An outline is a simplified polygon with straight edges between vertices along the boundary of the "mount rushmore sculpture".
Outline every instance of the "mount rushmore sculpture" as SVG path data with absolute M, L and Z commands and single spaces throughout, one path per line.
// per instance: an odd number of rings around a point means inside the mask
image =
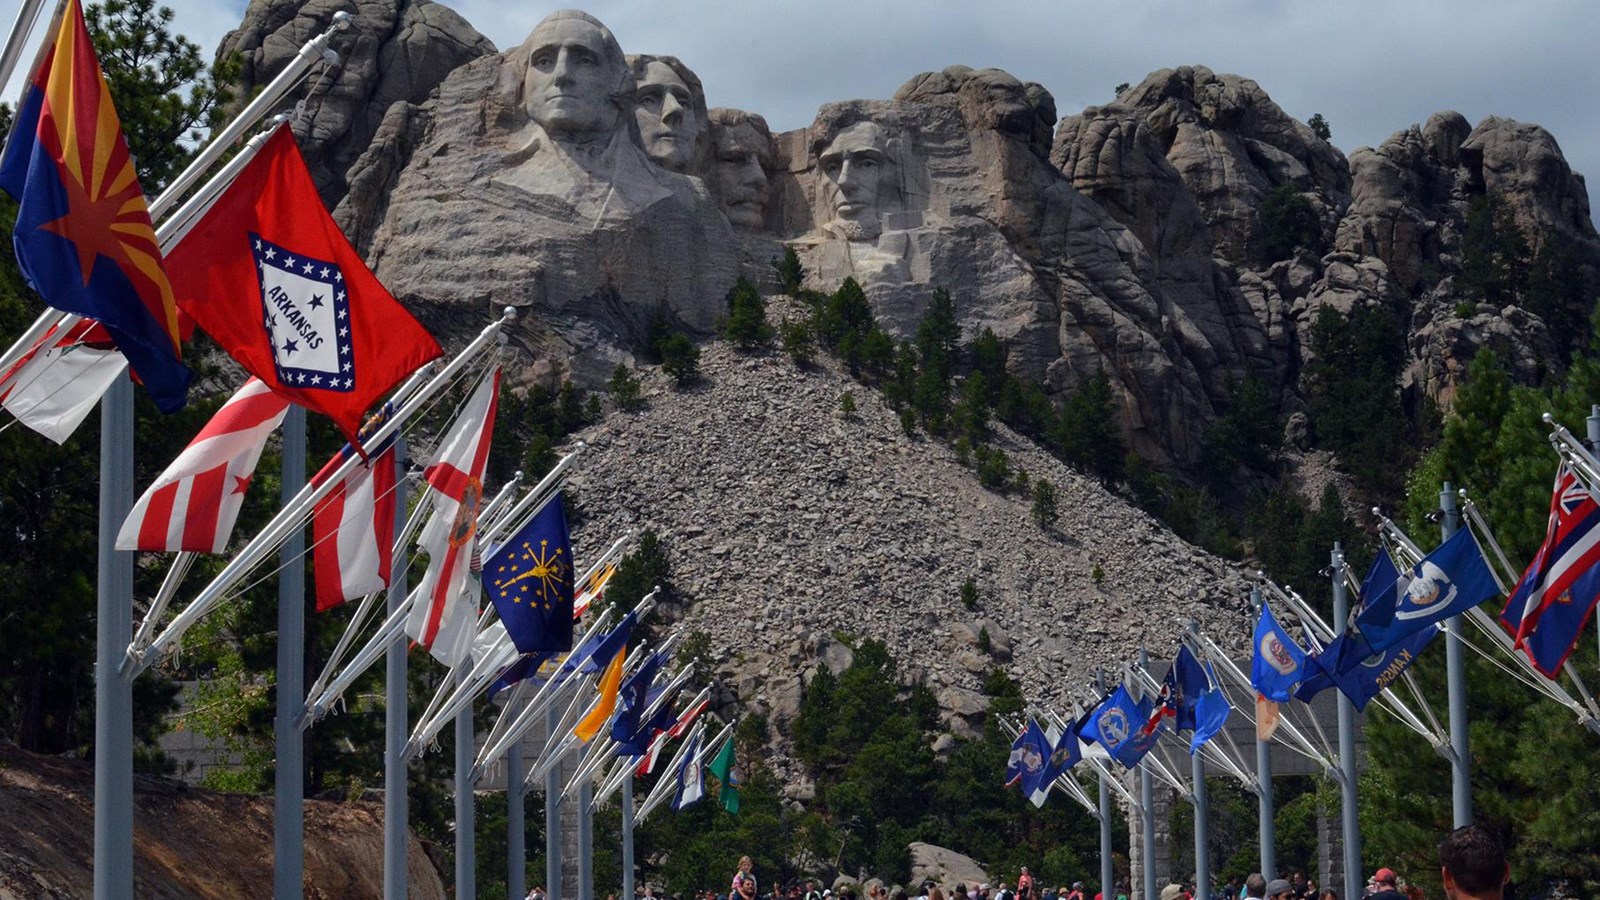
M 997 70 L 956 66 L 910 78 L 890 99 L 825 103 L 809 127 L 774 134 L 760 114 L 709 106 L 706 88 L 684 59 L 626 51 L 606 26 L 585 12 L 557 11 L 539 22 L 521 45 L 500 53 L 450 10 L 426 0 L 359 0 L 341 70 L 310 96 L 298 131 L 326 199 L 387 286 L 443 338 L 465 339 L 499 306 L 524 308 L 513 340 L 525 356 L 524 378 L 600 382 L 662 326 L 708 335 L 726 313 L 726 293 L 740 275 L 773 291 L 772 262 L 789 246 L 802 257 L 810 287 L 831 291 L 848 276 L 862 284 L 878 318 L 896 337 L 909 336 L 938 287 L 951 290 L 966 340 L 990 328 L 1006 343 L 1008 368 L 1058 394 L 1100 371 L 1110 376 L 1126 437 L 1145 458 L 1184 465 L 1199 459 L 1202 424 L 1226 409 L 1232 385 L 1256 377 L 1292 412 L 1311 321 L 1323 306 L 1386 305 L 1432 336 L 1416 347 L 1417 383 L 1437 395 L 1454 377 L 1440 359 L 1486 341 L 1535 366 L 1551 354 L 1540 329 L 1501 327 L 1515 315 L 1485 310 L 1483 323 L 1461 320 L 1448 284 L 1468 200 L 1499 184 L 1536 238 L 1555 233 L 1573 242 L 1592 275 L 1600 254 L 1583 189 L 1544 130 L 1500 119 L 1432 131 L 1417 140 L 1346 156 L 1275 105 L 1253 81 L 1193 66 L 1159 71 L 1104 105 L 1059 120 L 1050 92 Z M 348 0 L 256 0 L 219 52 L 242 54 L 247 82 L 264 82 Z M 1262 203 L 1284 185 L 1311 203 L 1325 239 L 1285 260 L 1264 256 Z M 1541 173 L 1537 184 L 1515 184 L 1502 172 L 1510 165 Z

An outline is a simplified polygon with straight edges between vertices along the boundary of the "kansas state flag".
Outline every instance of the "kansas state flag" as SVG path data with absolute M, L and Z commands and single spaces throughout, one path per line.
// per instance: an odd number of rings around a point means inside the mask
M 1305 676 L 1306 654 L 1277 622 L 1269 607 L 1264 604 L 1254 633 L 1251 683 L 1260 695 L 1273 702 L 1282 703 L 1288 702 Z
M 1470 529 L 1463 528 L 1396 580 L 1392 588 L 1368 598 L 1356 621 L 1374 652 L 1386 650 L 1429 625 L 1469 610 L 1501 592 Z
M 42 50 L 0 162 L 0 186 L 20 202 L 13 242 L 18 263 L 29 285 L 52 307 L 100 321 L 164 413 L 184 407 L 191 372 L 179 360 L 179 330 L 176 306 L 144 198 L 108 88 L 86 30 L 77 0 L 68 0 L 53 41 Z
M 561 496 L 559 492 L 520 531 L 484 561 L 482 577 L 485 589 L 519 652 L 571 650 L 573 637 L 573 592 L 574 578 L 569 533 Z

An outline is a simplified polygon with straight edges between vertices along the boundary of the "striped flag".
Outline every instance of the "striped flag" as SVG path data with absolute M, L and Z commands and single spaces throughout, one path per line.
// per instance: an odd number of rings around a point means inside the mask
M 587 577 L 578 587 L 574 597 L 574 618 L 580 618 L 593 602 L 602 597 L 607 584 L 616 571 L 616 563 L 611 563 Z
M 63 332 L 59 325 L 52 327 L 0 380 L 0 404 L 27 427 L 59 444 L 68 440 L 109 388 L 127 369 L 126 359 L 109 346 L 93 342 L 93 332 L 104 333 L 92 320 L 83 320 Z
M 118 550 L 222 552 L 228 541 L 265 442 L 282 421 L 289 402 L 273 393 L 266 385 L 253 377 L 221 408 L 136 503 L 120 531 L 116 545 Z
M 317 503 L 313 515 L 314 559 L 317 611 L 322 611 L 389 586 L 394 538 L 396 466 L 395 445 L 392 439 L 376 449 L 371 458 L 355 465 L 329 494 Z M 349 443 L 313 478 L 312 484 L 322 484 L 355 450 Z M 362 429 L 362 440 L 393 411 L 387 403 L 382 414 L 370 420 Z
M 641 758 L 635 774 L 642 777 L 651 773 L 659 758 L 660 752 L 668 741 L 681 737 L 686 730 L 691 727 L 697 718 L 709 706 L 709 698 L 699 701 L 681 714 L 673 725 L 664 731 L 657 730 L 646 753 Z
M 463 594 L 468 582 L 470 561 L 476 550 L 478 514 L 484 501 L 483 479 L 494 427 L 501 375 L 498 368 L 484 380 L 466 404 L 451 432 L 445 436 L 424 474 L 435 511 L 417 539 L 418 547 L 429 554 L 430 564 L 418 587 L 419 596 L 406 623 L 406 633 L 445 665 L 454 665 L 469 654 L 478 611 L 474 602 Z

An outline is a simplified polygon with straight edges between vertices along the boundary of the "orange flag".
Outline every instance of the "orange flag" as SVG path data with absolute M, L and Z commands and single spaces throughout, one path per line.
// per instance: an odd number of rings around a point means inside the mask
M 601 677 L 599 688 L 600 702 L 578 723 L 573 733 L 582 741 L 586 743 L 593 739 L 603 728 L 611 717 L 615 709 L 623 675 L 623 666 L 626 654 L 626 647 L 620 647 Z

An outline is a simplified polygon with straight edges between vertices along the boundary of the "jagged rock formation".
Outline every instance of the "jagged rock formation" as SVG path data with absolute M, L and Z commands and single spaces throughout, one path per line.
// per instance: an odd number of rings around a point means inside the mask
M 237 95 L 244 102 L 285 68 L 306 41 L 327 29 L 338 11 L 351 12 L 351 23 L 329 44 L 341 62 L 314 75 L 297 95 L 304 100 L 303 126 L 296 131 L 323 198 L 334 205 L 347 193 L 349 170 L 363 151 L 377 139 L 379 129 L 393 103 L 422 103 L 447 74 L 466 62 L 496 52 L 494 45 L 450 8 L 430 0 L 252 0 L 238 29 L 225 36 L 218 49 L 218 59 L 237 53 L 243 65 Z
M 968 734 L 988 705 L 980 690 L 982 674 L 997 664 L 1010 670 L 1037 701 L 1065 704 L 1068 687 L 1082 683 L 1096 665 L 1116 665 L 1142 640 L 1156 656 L 1173 651 L 1179 613 L 1193 616 L 1219 636 L 1238 633 L 1248 591 L 1246 573 L 1174 537 L 1155 520 L 1002 427 L 995 440 L 1017 466 L 1057 484 L 1062 518 L 1052 529 L 1031 522 L 1027 497 L 987 491 L 944 443 L 904 437 L 896 416 L 876 395 L 826 366 L 804 372 L 779 355 L 740 356 L 719 342 L 704 349 L 702 386 L 675 393 L 657 371 L 644 372 L 649 406 L 637 414 L 617 413 L 578 436 L 592 443 L 572 477 L 584 512 L 575 543 L 580 558 L 626 528 L 652 527 L 664 539 L 689 605 L 671 612 L 688 628 L 708 631 L 744 707 L 768 714 L 775 729 L 798 711 L 801 681 L 819 664 L 841 671 L 851 661 L 843 636 L 881 638 L 907 671 L 935 691 L 950 732 Z M 958 594 L 967 577 L 975 578 L 982 598 L 976 610 L 964 609 Z M 840 396 L 851 391 L 858 410 L 848 418 L 839 414 Z
M 134 895 L 151 900 L 239 900 L 270 894 L 273 867 L 272 798 L 201 790 L 167 779 L 135 777 Z M 0 900 L 51 900 L 92 896 L 93 878 L 93 769 L 88 761 L 35 755 L 0 741 Z M 305 897 L 314 898 L 374 897 L 382 895 L 382 805 L 306 800 Z M 443 882 L 420 842 L 413 835 L 408 852 L 410 896 L 424 900 L 446 897 Z

